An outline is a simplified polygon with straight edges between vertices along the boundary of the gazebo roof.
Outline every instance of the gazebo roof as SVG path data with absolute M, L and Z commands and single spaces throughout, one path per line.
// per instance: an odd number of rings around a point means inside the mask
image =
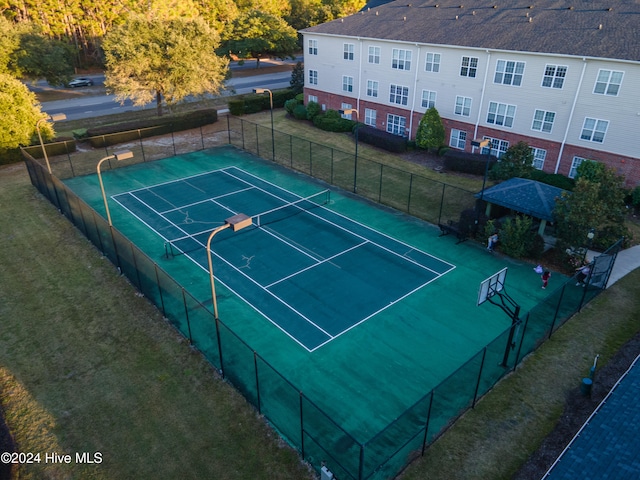
M 518 178 L 512 178 L 497 185 L 484 190 L 483 199 L 487 202 L 505 207 L 536 218 L 549 221 L 553 221 L 552 213 L 555 207 L 556 198 L 561 196 L 566 190 L 536 181 L 528 179 Z M 481 192 L 474 196 L 480 199 Z

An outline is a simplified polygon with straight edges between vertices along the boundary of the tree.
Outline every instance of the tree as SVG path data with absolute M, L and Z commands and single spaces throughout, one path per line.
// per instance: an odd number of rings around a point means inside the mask
M 37 122 L 44 117 L 34 93 L 30 91 L 23 83 L 7 74 L 0 73 L 0 151 L 30 145 L 34 135 Z M 49 138 L 53 136 L 53 130 L 50 124 L 42 123 L 40 131 L 44 138 Z
M 593 244 L 602 248 L 606 248 L 621 237 L 630 235 L 624 224 L 626 208 L 624 202 L 625 191 L 622 187 L 624 179 L 616 174 L 614 170 L 592 161 L 585 161 L 577 168 L 577 179 L 573 192 L 564 194 L 558 199 L 553 213 L 556 223 L 557 235 L 561 249 L 566 247 L 583 248 L 587 242 L 587 234 L 591 231 L 595 232 Z
M 292 89 L 297 93 L 302 93 L 304 86 L 304 76 L 305 74 L 304 69 L 304 65 L 302 62 L 298 61 L 294 67 L 292 73 L 290 83 Z
M 68 83 L 75 71 L 73 65 L 73 55 L 71 49 L 63 42 L 46 37 L 36 32 L 30 32 L 20 36 L 19 48 L 14 53 L 14 63 L 19 77 L 35 80 L 45 78 L 50 85 L 60 85 Z
M 435 107 L 430 107 L 425 113 L 420 120 L 416 134 L 416 145 L 421 148 L 426 149 L 436 149 L 445 144 L 445 129 L 441 118 Z
M 532 150 L 526 142 L 521 141 L 516 144 L 508 148 L 504 155 L 500 157 L 499 161 L 491 170 L 491 178 L 498 180 L 505 180 L 516 177 L 525 178 L 530 178 L 531 172 L 535 169 L 533 165 L 534 156 Z
M 162 115 L 162 97 L 170 106 L 190 95 L 214 94 L 219 92 L 227 70 L 228 60 L 220 57 L 214 53 L 219 44 L 219 36 L 202 19 L 166 19 L 150 18 L 134 15 L 124 24 L 115 28 L 105 37 L 103 46 L 105 54 L 107 68 L 105 85 L 109 91 L 115 92 L 117 101 L 123 102 L 129 97 L 138 106 L 149 104 L 155 98 L 157 106 L 158 116 Z
M 220 50 L 226 53 L 234 54 L 241 58 L 257 58 L 256 69 L 260 66 L 260 59 L 264 56 L 273 56 L 283 59 L 287 57 L 292 57 L 298 48 L 296 31 L 280 18 L 257 10 L 253 10 L 243 14 L 234 21 L 225 35 L 225 40 Z

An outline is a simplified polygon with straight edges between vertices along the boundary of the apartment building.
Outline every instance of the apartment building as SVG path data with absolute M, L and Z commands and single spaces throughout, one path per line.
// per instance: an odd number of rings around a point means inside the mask
M 628 187 L 640 186 L 640 2 L 636 0 L 504 0 L 498 1 L 398 0 L 371 8 L 366 7 L 357 14 L 303 30 L 305 67 L 305 100 L 318 102 L 324 109 L 356 109 L 358 120 L 370 126 L 413 139 L 420 120 L 427 108 L 435 105 L 445 125 L 449 147 L 472 152 L 472 139 L 491 139 L 492 153 L 500 156 L 511 145 L 522 140 L 533 148 L 536 168 L 573 177 L 584 158 L 603 162 L 625 177 Z

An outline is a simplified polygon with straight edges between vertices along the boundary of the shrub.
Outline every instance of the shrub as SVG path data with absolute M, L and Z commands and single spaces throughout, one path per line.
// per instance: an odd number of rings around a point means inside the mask
M 314 125 L 322 130 L 334 132 L 350 132 L 355 124 L 353 120 L 342 118 L 338 112 L 330 109 L 324 114 L 315 116 L 313 120 Z
M 447 170 L 455 171 L 478 175 L 484 175 L 487 163 L 487 156 L 451 149 L 444 154 L 444 165 Z M 489 169 L 497 163 L 497 158 L 491 155 Z
M 367 126 L 363 126 L 358 128 L 358 137 L 359 141 L 373 145 L 391 152 L 402 153 L 407 151 L 407 142 L 406 138 Z
M 551 174 L 544 172 L 540 170 L 535 170 L 531 173 L 530 178 L 537 181 L 570 191 L 574 189 L 575 184 L 575 180 L 560 174 Z
M 313 120 L 317 115 L 321 114 L 321 107 L 317 102 L 309 101 L 306 107 L 307 109 L 307 119 L 309 120 Z
M 299 103 L 294 97 L 294 99 L 290 99 L 288 100 L 284 103 L 284 107 L 287 113 L 293 116 L 293 112 L 296 106 L 300 104 Z
M 500 231 L 501 251 L 514 258 L 523 258 L 529 255 L 531 251 L 534 238 L 531 233 L 532 223 L 532 218 L 524 215 L 519 215 L 514 218 L 511 218 L 504 222 Z
M 297 104 L 293 110 L 293 117 L 299 120 L 303 120 L 307 119 L 307 108 L 306 106 L 302 104 Z
M 640 186 L 638 186 L 633 189 L 631 193 L 631 203 L 635 209 L 636 211 L 640 209 Z
M 93 128 L 87 131 L 90 143 L 95 148 L 100 148 L 106 146 L 177 131 L 186 130 L 217 122 L 217 110 L 213 109 L 202 109 L 182 114 L 163 117 L 158 117 Z

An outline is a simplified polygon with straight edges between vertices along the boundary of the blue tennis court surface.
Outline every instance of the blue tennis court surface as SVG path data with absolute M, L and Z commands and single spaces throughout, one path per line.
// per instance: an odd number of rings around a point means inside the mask
M 453 265 L 330 210 L 328 192 L 321 192 L 312 198 L 303 198 L 234 166 L 122 193 L 111 197 L 158 236 L 169 255 L 185 255 L 208 273 L 206 245 L 210 232 L 236 213 L 243 213 L 252 217 L 254 225 L 235 233 L 228 229 L 217 234 L 212 243 L 213 270 L 216 280 L 242 298 L 264 317 L 309 351 L 315 350 L 424 287 L 454 269 Z M 207 276 L 203 274 L 201 281 L 208 282 Z

